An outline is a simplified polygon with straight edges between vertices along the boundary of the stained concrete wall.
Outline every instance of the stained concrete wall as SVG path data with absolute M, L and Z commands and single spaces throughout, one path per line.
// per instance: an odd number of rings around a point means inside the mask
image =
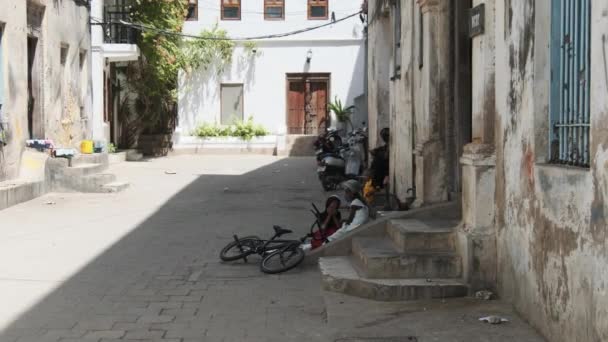
M 606 36 L 608 32 L 608 3 L 602 0 L 592 0 L 591 57 L 592 72 L 591 87 L 591 150 L 592 164 L 590 169 L 582 169 L 547 165 L 550 72 L 549 67 L 550 1 L 518 0 L 514 1 L 496 1 L 496 157 L 496 213 L 499 292 L 503 298 L 512 301 L 517 309 L 552 342 L 571 341 L 608 341 L 608 335 L 608 238 L 608 147 L 608 67 L 606 60 Z
M 390 81 L 391 73 L 390 69 L 392 56 L 392 30 L 390 12 L 383 8 L 388 1 L 382 0 L 370 0 L 368 4 L 368 59 L 367 63 L 368 83 L 367 95 L 368 99 L 369 147 L 372 149 L 383 144 L 379 135 L 380 130 L 385 127 L 389 127 L 390 121 Z
M 28 105 L 27 24 L 27 4 L 31 3 L 44 7 L 44 11 L 38 48 L 41 53 L 41 105 L 43 118 L 44 136 L 35 137 L 53 139 L 58 146 L 77 147 L 82 139 L 90 137 L 90 131 L 88 119 L 91 108 L 90 47 L 89 12 L 86 7 L 71 0 L 0 0 L 0 25 L 4 26 L 3 44 L 4 50 L 2 64 L 4 71 L 4 98 L 3 116 L 9 123 L 9 141 L 0 154 L 0 181 L 18 178 L 21 156 L 24 150 L 25 140 L 29 138 L 27 112 Z M 61 68 L 60 53 L 62 45 L 68 47 L 65 68 Z M 84 65 L 80 67 L 80 53 L 85 54 Z
M 391 131 L 391 163 L 390 172 L 392 189 L 402 201 L 414 193 L 407 191 L 415 187 L 418 199 L 415 205 L 424 205 L 447 200 L 449 191 L 449 150 L 455 127 L 447 125 L 453 113 L 453 96 L 454 86 L 451 80 L 453 73 L 453 48 L 451 32 L 452 7 L 455 3 L 451 1 L 425 0 L 401 0 L 401 54 L 395 57 L 395 1 L 372 0 L 368 5 L 370 23 L 368 28 L 369 46 L 368 70 L 369 78 L 368 88 L 370 120 L 370 142 L 373 147 L 377 140 L 374 130 L 382 128 L 386 121 L 383 112 L 388 110 L 388 120 Z M 394 66 L 396 57 L 401 61 L 401 72 L 397 73 Z

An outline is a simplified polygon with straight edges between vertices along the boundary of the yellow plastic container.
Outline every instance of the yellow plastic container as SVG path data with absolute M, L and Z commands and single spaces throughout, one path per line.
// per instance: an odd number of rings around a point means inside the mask
M 83 140 L 81 143 L 81 153 L 86 154 L 92 154 L 94 150 L 94 145 L 93 141 L 89 140 Z

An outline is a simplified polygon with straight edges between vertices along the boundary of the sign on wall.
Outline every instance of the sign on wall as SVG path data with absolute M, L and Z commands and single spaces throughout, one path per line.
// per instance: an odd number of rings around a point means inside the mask
M 470 9 L 469 22 L 469 37 L 472 38 L 476 36 L 480 35 L 484 33 L 485 23 L 485 4 L 481 4 L 477 6 Z

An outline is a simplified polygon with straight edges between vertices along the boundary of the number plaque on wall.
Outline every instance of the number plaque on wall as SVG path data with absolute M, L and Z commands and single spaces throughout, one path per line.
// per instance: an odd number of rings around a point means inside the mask
M 469 22 L 469 36 L 472 38 L 476 36 L 480 35 L 484 33 L 485 19 L 485 4 L 481 4 L 477 6 L 470 9 Z

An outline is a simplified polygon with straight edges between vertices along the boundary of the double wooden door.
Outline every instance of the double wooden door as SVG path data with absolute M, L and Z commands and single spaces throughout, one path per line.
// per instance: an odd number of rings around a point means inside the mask
M 327 106 L 329 99 L 330 74 L 287 74 L 287 128 L 288 134 L 318 134 L 319 131 L 325 129 L 328 122 L 328 113 Z

